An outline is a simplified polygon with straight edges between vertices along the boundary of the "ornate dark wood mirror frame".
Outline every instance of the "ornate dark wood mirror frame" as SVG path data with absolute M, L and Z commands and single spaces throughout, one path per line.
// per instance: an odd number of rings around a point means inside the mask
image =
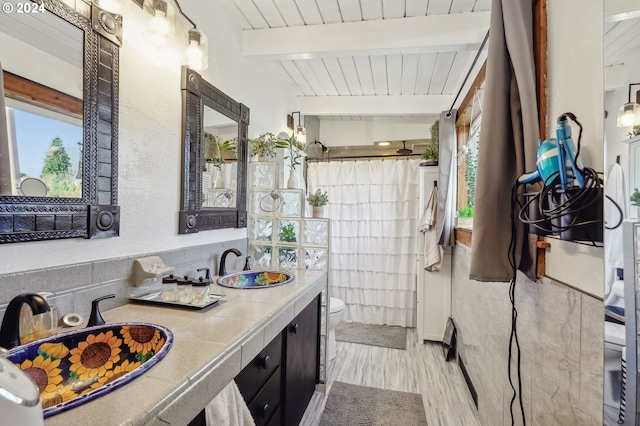
M 183 106 L 183 164 L 181 210 L 179 216 L 179 234 L 195 233 L 203 230 L 246 227 L 247 222 L 246 201 L 247 147 L 247 138 L 250 112 L 248 107 L 234 100 L 203 79 L 199 74 L 183 66 L 181 83 Z M 204 104 L 238 123 L 236 208 L 216 208 L 202 207 L 202 172 L 203 110 Z
M 119 49 L 117 45 L 93 31 L 90 18 L 84 16 L 60 1 L 54 0 L 41 0 L 47 10 L 82 30 L 84 34 L 83 95 L 83 121 L 82 198 L 61 198 L 0 195 L 0 243 L 22 242 L 80 237 L 93 238 L 117 236 L 119 232 L 119 207 L 117 203 L 118 96 Z

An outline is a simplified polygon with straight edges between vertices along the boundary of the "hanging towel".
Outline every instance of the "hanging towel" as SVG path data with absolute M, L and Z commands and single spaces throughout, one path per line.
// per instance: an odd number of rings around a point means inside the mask
M 236 384 L 233 380 L 225 387 L 219 393 L 205 408 L 206 424 L 209 426 L 227 425 L 242 426 L 255 426 L 255 423 L 247 406 Z
M 620 226 L 615 229 L 605 229 L 604 239 L 606 267 L 605 270 L 605 295 L 608 293 L 611 286 L 616 279 L 615 272 L 615 268 L 624 268 L 623 255 L 623 227 Z M 614 163 L 609 168 L 605 184 L 604 193 L 614 201 L 621 208 L 624 214 L 626 202 L 623 171 L 620 164 Z M 612 227 L 619 223 L 621 219 L 619 210 L 613 204 L 611 200 L 605 199 L 605 206 L 604 219 L 607 227 Z
M 424 269 L 430 272 L 435 272 L 440 270 L 442 264 L 443 252 L 442 246 L 438 245 L 439 238 L 436 227 L 437 222 L 438 194 L 438 187 L 434 186 L 431 195 L 424 211 L 419 229 L 424 235 Z

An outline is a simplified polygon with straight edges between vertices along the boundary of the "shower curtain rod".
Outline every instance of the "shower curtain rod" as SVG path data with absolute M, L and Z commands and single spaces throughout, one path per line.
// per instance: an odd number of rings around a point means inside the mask
M 489 30 L 488 30 L 480 47 L 476 54 L 476 55 L 465 77 L 463 82 L 458 91 L 452 104 L 447 113 L 447 118 L 450 117 L 452 111 L 458 98 L 460 95 L 480 55 L 484 48 L 489 36 Z
M 342 161 L 346 160 L 350 161 L 365 160 L 395 160 L 404 159 L 417 158 L 422 154 L 416 153 L 418 154 L 406 155 L 381 155 L 359 156 L 339 156 L 327 158 L 322 158 L 306 159 L 306 162 L 328 162 L 334 160 L 338 160 Z

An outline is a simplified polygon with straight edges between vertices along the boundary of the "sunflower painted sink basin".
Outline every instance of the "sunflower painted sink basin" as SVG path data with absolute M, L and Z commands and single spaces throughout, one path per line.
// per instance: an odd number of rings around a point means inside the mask
M 166 355 L 173 342 L 173 335 L 170 330 L 161 326 L 147 323 L 115 323 L 75 330 L 53 336 L 14 348 L 6 358 L 12 362 L 32 377 L 40 391 L 40 396 L 45 418 L 69 409 L 106 394 L 128 383 L 148 370 Z
M 284 271 L 272 270 L 267 270 L 263 271 L 244 271 L 226 275 L 217 279 L 217 283 L 224 287 L 249 289 L 273 287 L 287 284 L 293 281 L 295 277 L 293 273 Z

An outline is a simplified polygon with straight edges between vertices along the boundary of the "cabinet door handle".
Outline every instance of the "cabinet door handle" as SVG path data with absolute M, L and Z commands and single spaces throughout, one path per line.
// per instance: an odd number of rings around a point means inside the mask
M 270 359 L 270 357 L 271 356 L 267 355 L 262 358 L 262 367 L 267 370 Z
M 298 329 L 299 325 L 297 322 L 296 324 L 292 324 L 290 328 L 291 332 L 294 332 L 292 333 L 297 334 Z
M 265 404 L 262 408 L 262 414 L 261 414 L 263 418 L 267 418 L 266 417 L 268 413 L 269 408 L 270 408 L 269 404 Z

